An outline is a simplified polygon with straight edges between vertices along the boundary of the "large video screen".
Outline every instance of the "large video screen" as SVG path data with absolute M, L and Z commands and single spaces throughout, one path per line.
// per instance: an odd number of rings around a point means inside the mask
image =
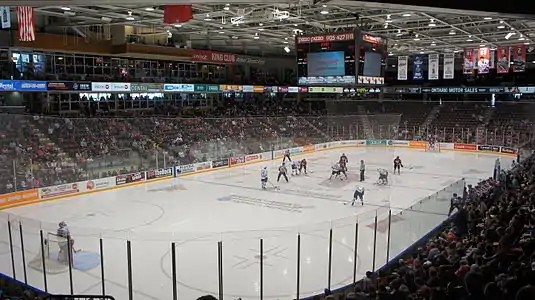
M 355 48 L 355 32 L 345 32 L 311 36 L 296 36 L 297 65 L 298 85 L 319 85 L 323 86 L 328 85 L 354 85 L 356 81 Z
M 364 63 L 363 76 L 375 76 L 377 77 L 382 76 L 382 68 L 381 70 L 382 62 L 382 55 L 381 53 L 371 52 L 369 51 L 364 53 Z
M 308 76 L 341 76 L 345 75 L 344 56 L 344 52 L 340 51 L 332 52 L 308 53 L 307 58 L 308 62 L 307 66 L 308 70 Z
M 388 56 L 386 39 L 378 36 L 374 36 L 366 33 L 361 33 L 359 36 L 357 56 L 358 57 L 357 70 L 357 84 L 372 85 L 383 85 L 385 72 L 386 62 Z

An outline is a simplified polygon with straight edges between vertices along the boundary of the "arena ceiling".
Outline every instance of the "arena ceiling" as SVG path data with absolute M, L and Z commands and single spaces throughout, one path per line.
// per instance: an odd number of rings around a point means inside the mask
M 162 35 L 175 36 L 175 41 L 194 48 L 246 53 L 254 55 L 275 55 L 286 54 L 285 48 L 294 49 L 293 40 L 295 35 L 328 32 L 341 32 L 358 26 L 366 31 L 387 37 L 389 41 L 389 48 L 394 55 L 406 54 L 457 51 L 467 47 L 494 47 L 502 45 L 529 44 L 535 41 L 535 19 L 531 21 L 528 17 L 491 13 L 441 9 L 340 0 L 314 2 L 306 0 L 287 4 L 275 4 L 265 0 L 262 4 L 251 4 L 235 3 L 245 1 L 239 0 L 229 4 L 224 3 L 208 4 L 203 1 L 193 1 L 194 19 L 186 23 L 171 25 L 163 24 L 163 7 L 152 0 L 152 4 L 138 4 L 139 0 L 89 0 L 93 5 L 61 5 L 41 6 L 36 8 L 36 14 L 51 17 L 52 22 L 49 26 L 71 31 L 83 36 L 93 35 L 97 32 L 104 32 L 113 25 L 128 25 L 133 27 L 133 35 L 146 36 Z M 64 3 L 60 1 L 51 1 L 44 0 L 42 2 Z M 122 2 L 131 4 L 115 4 Z

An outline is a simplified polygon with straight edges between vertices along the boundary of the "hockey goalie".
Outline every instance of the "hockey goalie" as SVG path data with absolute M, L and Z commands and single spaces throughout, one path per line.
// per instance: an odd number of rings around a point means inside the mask
M 425 151 L 434 152 L 440 152 L 440 144 L 438 141 L 436 136 L 430 135 L 429 134 L 425 147 Z

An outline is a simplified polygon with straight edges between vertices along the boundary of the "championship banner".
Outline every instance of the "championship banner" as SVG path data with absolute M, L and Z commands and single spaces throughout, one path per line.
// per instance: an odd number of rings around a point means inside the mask
M 438 80 L 439 78 L 439 54 L 429 54 L 428 56 L 429 62 L 429 66 L 428 79 L 431 80 Z
M 500 74 L 508 73 L 510 68 L 510 47 L 498 47 L 497 52 L 497 73 Z
M 475 49 L 465 49 L 464 52 L 463 70 L 463 74 L 474 74 L 475 63 L 474 50 Z
M 444 57 L 443 68 L 444 66 L 443 75 L 443 79 L 454 79 L 454 62 L 455 60 L 454 53 L 446 53 L 445 52 Z
M 420 55 L 416 55 L 414 58 L 413 63 L 413 80 L 423 80 L 424 78 L 424 67 L 425 61 L 424 57 Z
M 398 59 L 398 70 L 397 79 L 400 80 L 407 80 L 408 66 L 408 56 L 399 56 Z
M 524 45 L 517 46 L 519 45 L 513 47 L 514 50 L 513 55 L 513 72 L 516 73 L 521 72 L 525 72 L 526 62 L 526 46 Z
M 484 47 L 478 49 L 477 62 L 477 66 L 478 74 L 485 74 L 489 73 L 490 69 L 490 48 L 486 47 Z

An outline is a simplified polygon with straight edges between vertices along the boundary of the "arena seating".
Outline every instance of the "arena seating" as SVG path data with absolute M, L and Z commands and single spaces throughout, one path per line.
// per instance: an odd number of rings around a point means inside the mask
M 160 166 L 186 163 L 339 139 L 366 138 L 365 126 L 360 116 L 301 115 L 297 107 L 276 101 L 257 105 L 251 104 L 223 107 L 201 118 L 184 118 L 151 116 L 139 118 L 126 117 L 64 118 L 12 115 L 3 115 L 0 119 L 0 192 L 4 193 L 16 190 L 111 175 Z M 526 285 L 535 283 L 535 241 L 532 237 L 534 219 L 535 179 L 535 158 L 531 157 L 501 179 L 500 183 L 490 180 L 484 181 L 470 191 L 470 201 L 455 215 L 453 222 L 422 246 L 390 268 L 369 274 L 364 280 L 347 290 L 317 298 L 332 299 L 513 299 L 535 299 L 533 287 Z M 414 138 L 420 126 L 434 106 L 430 104 L 396 102 L 392 103 L 364 105 L 370 115 L 399 115 L 398 121 L 388 121 L 385 126 L 395 129 L 380 138 Z M 505 106 L 495 110 L 485 130 L 497 132 L 487 142 L 513 145 L 528 140 L 534 119 L 524 106 Z M 474 104 L 446 104 L 430 126 L 436 128 L 470 128 L 471 132 L 481 125 L 480 114 L 482 107 Z M 443 130 L 442 141 L 465 141 L 457 130 Z M 512 133 L 513 138 L 499 140 L 500 134 L 508 136 Z

